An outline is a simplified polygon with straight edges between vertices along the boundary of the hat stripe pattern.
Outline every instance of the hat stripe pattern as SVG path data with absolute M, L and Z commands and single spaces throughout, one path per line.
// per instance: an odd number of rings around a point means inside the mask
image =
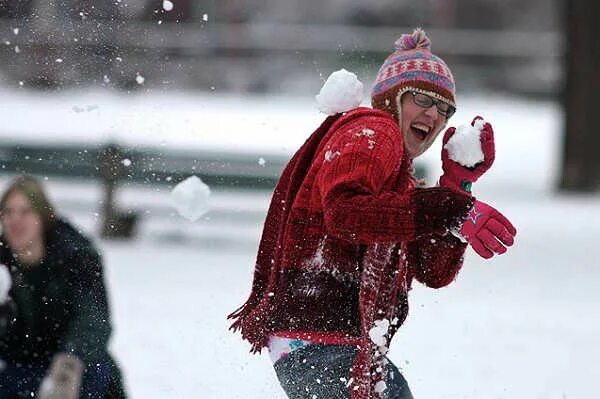
M 451 93 L 453 92 L 453 86 L 452 81 L 445 77 L 434 72 L 418 71 L 409 71 L 404 73 L 391 77 L 381 82 L 377 83 L 373 90 L 373 93 L 383 93 L 398 84 L 418 81 L 427 82 L 435 86 L 443 87 Z M 451 99 L 446 99 L 452 103 Z

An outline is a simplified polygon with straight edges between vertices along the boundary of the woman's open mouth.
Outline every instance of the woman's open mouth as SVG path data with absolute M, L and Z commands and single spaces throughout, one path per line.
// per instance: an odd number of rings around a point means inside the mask
M 428 135 L 431 131 L 431 127 L 421 123 L 415 123 L 410 126 L 410 127 L 414 135 L 421 140 L 425 140 Z

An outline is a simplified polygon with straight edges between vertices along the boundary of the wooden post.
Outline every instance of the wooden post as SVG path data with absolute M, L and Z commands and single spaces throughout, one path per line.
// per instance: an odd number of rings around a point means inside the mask
M 110 144 L 101 149 L 99 156 L 99 166 L 100 176 L 102 181 L 104 197 L 102 205 L 102 223 L 101 236 L 107 238 L 130 238 L 133 234 L 137 219 L 137 214 L 132 212 L 121 212 L 115 204 L 115 192 L 120 179 L 125 175 L 125 167 L 123 163 L 124 157 L 124 153 L 120 147 L 114 144 Z

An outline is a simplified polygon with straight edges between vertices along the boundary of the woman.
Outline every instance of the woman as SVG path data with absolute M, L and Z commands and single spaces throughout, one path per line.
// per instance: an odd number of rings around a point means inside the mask
M 58 218 L 41 185 L 32 177 L 19 177 L 10 184 L 0 199 L 0 218 L 2 229 L 0 240 L 0 262 L 8 267 L 12 278 L 10 295 L 16 306 L 16 314 L 0 339 L 0 356 L 5 366 L 0 372 L 0 399 L 29 398 L 35 396 L 41 398 L 124 398 L 119 369 L 106 350 L 111 330 L 106 291 L 103 280 L 103 271 L 100 256 L 90 241 L 66 221 Z
M 406 318 L 408 310 L 408 292 L 414 279 L 432 288 L 440 288 L 452 282 L 460 270 L 467 243 L 485 258 L 505 252 L 517 232 L 501 213 L 470 195 L 471 184 L 490 168 L 494 158 L 493 132 L 490 124 L 484 124 L 480 137 L 485 160 L 473 168 L 467 168 L 450 159 L 446 151 L 442 154 L 444 174 L 440 179 L 440 187 L 418 188 L 412 173 L 412 160 L 425 152 L 438 136 L 455 110 L 455 92 L 452 74 L 443 60 L 431 53 L 429 40 L 423 31 L 417 30 L 411 35 L 404 35 L 396 42 L 396 50 L 381 66 L 372 95 L 373 109 L 361 108 L 329 117 L 296 153 L 284 171 L 275 190 L 265 223 L 257 258 L 252 291 L 246 303 L 229 316 L 256 353 L 268 346 L 279 381 L 289 398 L 411 399 L 413 395 L 400 372 L 386 356 L 391 339 Z M 454 135 L 451 127 L 444 136 L 444 144 Z

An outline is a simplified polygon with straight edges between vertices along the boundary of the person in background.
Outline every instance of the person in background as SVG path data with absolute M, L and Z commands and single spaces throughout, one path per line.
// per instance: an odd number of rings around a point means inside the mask
M 0 198 L 0 220 L 2 228 L 0 239 L 0 262 L 7 267 L 12 281 L 10 296 L 14 304 L 11 312 L 0 310 L 0 319 L 4 313 L 4 328 L 0 337 L 0 399 L 31 398 L 54 399 L 99 398 L 125 398 L 120 370 L 108 352 L 107 347 L 111 331 L 111 325 L 101 258 L 91 242 L 68 222 L 57 216 L 42 187 L 36 179 L 25 176 L 16 178 L 8 187 Z
M 268 347 L 279 382 L 289 398 L 409 399 L 414 397 L 400 371 L 386 356 L 392 338 L 407 316 L 409 291 L 414 279 L 429 287 L 440 288 L 450 284 L 459 273 L 468 243 L 484 259 L 503 253 L 513 242 L 516 230 L 503 214 L 471 195 L 471 185 L 491 167 L 495 156 L 492 125 L 473 119 L 472 126 L 481 125 L 479 138 L 484 159 L 472 168 L 451 160 L 445 147 L 441 154 L 444 173 L 437 187 L 420 188 L 413 174 L 412 161 L 430 148 L 456 109 L 454 78 L 445 62 L 431 52 L 431 42 L 422 30 L 418 29 L 396 41 L 396 50 L 386 59 L 377 76 L 371 97 L 373 109 L 361 107 L 328 117 L 296 153 L 285 168 L 274 192 L 259 247 L 251 293 L 247 302 L 230 315 L 233 331 L 240 329 L 243 337 L 251 343 L 253 353 Z M 454 135 L 454 128 L 448 128 L 443 139 L 444 145 Z

